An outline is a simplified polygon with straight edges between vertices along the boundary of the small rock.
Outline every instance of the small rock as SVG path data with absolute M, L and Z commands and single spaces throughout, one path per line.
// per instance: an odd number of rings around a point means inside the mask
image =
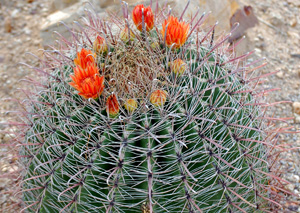
M 295 27 L 297 24 L 297 19 L 296 18 L 292 18 L 289 23 L 291 27 Z
M 262 34 L 258 34 L 257 36 L 260 40 L 264 40 L 264 36 L 263 38 Z
M 300 178 L 298 175 L 292 175 L 287 178 L 288 180 L 289 181 L 295 183 L 299 182 Z
M 5 134 L 3 138 L 3 141 L 6 142 L 10 142 L 12 140 L 13 136 L 13 134 Z
M 289 31 L 288 30 L 287 35 L 293 39 L 298 40 L 296 39 L 300 39 L 300 36 L 298 32 L 293 31 Z
M 295 90 L 298 90 L 300 87 L 300 82 L 295 82 L 294 87 Z
M 298 205 L 294 204 L 290 204 L 288 207 L 289 210 L 291 211 L 298 212 Z
M 283 165 L 287 164 L 286 163 L 286 161 L 282 160 L 280 160 L 280 163 Z
M 285 186 L 285 188 L 292 192 L 294 191 L 295 185 L 293 184 L 289 184 Z
M 16 171 L 17 169 L 18 171 L 18 167 L 16 165 L 12 165 L 8 168 L 8 172 L 10 172 L 11 173 Z
M 18 9 L 14 9 L 11 14 L 12 19 L 13 18 L 16 18 L 17 16 L 20 11 Z
M 273 12 L 269 15 L 271 16 L 271 20 L 270 20 L 272 25 L 276 26 L 280 26 L 284 23 L 283 21 L 283 17 L 281 16 L 282 15 L 276 12 Z
M 31 30 L 30 29 L 26 27 L 25 29 L 24 27 L 24 30 L 25 34 L 30 35 L 31 34 Z
M 293 108 L 293 112 L 296 114 L 300 115 L 300 102 L 294 102 L 292 106 Z
M 277 77 L 282 79 L 284 77 L 284 73 L 281 71 L 277 73 L 276 74 Z
M 6 59 L 2 56 L 0 56 L 0 63 L 4 62 L 4 59 Z
M 300 54 L 294 53 L 293 54 L 292 52 L 291 57 L 296 58 L 300 58 Z
M 1 178 L 0 181 L 0 190 L 4 189 L 5 187 L 6 185 L 7 187 L 8 182 L 9 184 L 10 179 L 6 178 Z

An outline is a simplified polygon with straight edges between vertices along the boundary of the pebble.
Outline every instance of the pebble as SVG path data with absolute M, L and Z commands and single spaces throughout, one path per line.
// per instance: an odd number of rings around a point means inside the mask
M 16 18 L 17 16 L 20 11 L 18 9 L 14 9 L 11 14 L 12 19 L 13 18 Z
M 30 35 L 32 31 L 28 28 L 24 28 L 24 30 L 25 34 Z
M 297 19 L 296 18 L 292 18 L 289 23 L 290 23 L 291 28 L 292 27 L 296 27 L 297 23 Z
M 6 187 L 9 182 L 11 180 L 7 178 L 0 178 L 0 190 L 3 190 L 5 187 L 5 185 Z
M 0 130 L 4 130 L 7 125 L 2 122 L 0 122 Z
M 292 192 L 294 191 L 295 185 L 293 184 L 288 184 L 284 187 L 287 187 L 285 188 Z
M 10 142 L 14 136 L 13 134 L 5 134 L 3 138 L 3 142 Z
M 299 182 L 300 178 L 298 175 L 292 175 L 287 178 L 288 180 L 289 181 L 295 183 Z
M 300 115 L 294 114 L 294 123 L 298 124 L 299 122 L 300 124 Z
M 286 161 L 282 160 L 280 160 L 280 163 L 283 165 L 287 164 L 286 163 Z
M 297 40 L 298 38 L 299 40 L 300 36 L 298 32 L 292 31 L 291 30 L 287 32 L 287 35 L 293 39 Z
M 284 73 L 281 71 L 277 73 L 276 74 L 277 77 L 282 79 L 284 77 Z
M 298 212 L 298 207 L 299 209 L 298 205 L 292 204 L 291 203 L 288 207 L 289 210 L 291 211 Z
M 262 50 L 260 48 L 256 48 L 254 49 L 257 56 L 261 57 Z
M 270 13 L 271 19 L 271 21 L 270 19 L 272 25 L 277 26 L 279 26 L 283 24 L 284 22 L 283 23 L 283 18 L 280 13 L 276 12 L 272 12 Z
M 294 102 L 292 106 L 293 108 L 293 112 L 298 115 L 300 115 L 300 102 Z

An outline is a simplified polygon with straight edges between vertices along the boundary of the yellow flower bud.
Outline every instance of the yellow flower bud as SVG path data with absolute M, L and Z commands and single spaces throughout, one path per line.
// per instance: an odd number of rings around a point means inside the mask
M 127 42 L 129 40 L 128 29 L 126 26 L 121 32 L 120 37 L 120 38 L 123 42 Z M 135 37 L 134 33 L 130 30 L 130 40 L 133 41 Z
M 96 53 L 102 54 L 107 52 L 108 51 L 108 47 L 106 43 L 104 38 L 98 35 L 95 40 L 93 44 L 93 48 Z
M 150 97 L 150 101 L 154 106 L 159 107 L 163 106 L 165 104 L 167 97 L 167 92 L 162 90 L 157 90 L 153 92 Z
M 131 113 L 135 111 L 136 110 L 138 106 L 137 101 L 136 101 L 133 99 L 129 99 L 125 102 L 124 106 L 127 111 Z
M 172 62 L 171 63 L 171 71 L 177 75 L 182 75 L 187 68 L 187 64 L 184 61 L 180 59 L 177 59 Z
M 154 42 L 151 44 L 151 48 L 154 49 L 158 49 L 160 46 L 158 42 Z

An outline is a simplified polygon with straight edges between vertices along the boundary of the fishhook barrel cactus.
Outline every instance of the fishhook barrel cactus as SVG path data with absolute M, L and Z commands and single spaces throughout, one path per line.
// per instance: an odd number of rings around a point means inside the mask
M 177 17 L 164 7 L 138 5 L 130 12 L 126 3 L 122 4 L 123 18 L 112 15 L 104 20 L 89 10 L 83 25 L 76 22 L 78 30 L 69 28 L 73 41 L 62 37 L 58 42 L 58 49 L 44 51 L 44 58 L 40 60 L 40 67 L 32 67 L 44 76 L 44 81 L 36 83 L 37 93 L 31 92 L 23 103 L 25 128 L 18 138 L 21 160 L 24 167 L 22 190 L 25 211 L 32 212 L 187 212 L 266 212 L 272 209 L 274 205 L 279 205 L 274 199 L 279 189 L 275 183 L 282 181 L 274 174 L 273 163 L 273 150 L 276 145 L 278 129 L 273 127 L 272 118 L 266 116 L 266 110 L 270 105 L 264 103 L 263 96 L 268 90 L 259 91 L 257 85 L 262 77 L 254 74 L 260 66 L 260 60 L 249 63 L 245 60 L 251 53 L 235 57 L 234 48 L 226 43 L 230 35 L 220 37 L 214 42 L 215 25 L 205 33 L 201 26 L 208 16 L 195 14 L 189 21 L 183 21 L 184 13 Z

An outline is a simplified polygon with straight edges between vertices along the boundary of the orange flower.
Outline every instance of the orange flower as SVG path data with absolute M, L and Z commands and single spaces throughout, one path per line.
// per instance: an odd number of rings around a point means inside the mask
M 85 50 L 87 49 L 82 48 L 80 52 L 77 53 L 77 58 L 74 59 L 74 61 L 75 65 L 79 66 L 83 69 L 87 69 L 86 68 L 89 63 L 94 64 L 95 62 L 96 55 L 90 50 Z
M 73 81 L 73 82 L 68 83 L 74 88 L 79 91 L 79 95 L 80 95 L 87 99 L 91 98 L 95 99 L 99 97 L 103 91 L 104 87 L 104 76 L 99 77 L 99 72 L 97 67 L 93 64 L 89 62 L 85 70 L 80 66 L 76 66 L 74 69 L 74 75 L 70 75 Z
M 97 36 L 93 44 L 93 47 L 94 51 L 100 54 L 102 53 L 106 53 L 108 49 L 107 45 L 104 38 L 98 35 Z
M 164 105 L 166 101 L 167 97 L 167 92 L 162 90 L 157 90 L 153 92 L 150 97 L 150 101 L 154 106 L 159 107 Z
M 173 72 L 177 75 L 182 75 L 187 68 L 187 64 L 182 60 L 178 58 L 179 59 L 177 59 L 172 62 L 171 63 L 171 68 L 172 72 Z
M 136 26 L 139 31 L 142 31 L 142 8 L 144 11 L 144 21 L 146 28 L 147 31 L 149 31 L 153 28 L 154 24 L 154 18 L 152 10 L 150 6 L 149 6 L 145 8 L 144 5 L 140 4 L 142 5 L 138 5 L 133 9 L 132 16 L 133 20 Z
M 168 18 L 169 19 L 164 21 L 161 32 L 164 39 L 165 33 L 166 28 L 167 26 L 166 39 L 166 43 L 169 47 L 173 45 L 174 48 L 179 48 L 186 42 L 188 34 L 189 28 L 189 24 L 187 24 L 184 22 L 179 22 L 177 18 L 172 16 L 171 16 Z
M 115 94 L 110 95 L 107 99 L 106 106 L 106 108 L 107 112 L 111 118 L 115 118 L 118 114 L 119 112 L 119 104 L 118 102 Z

